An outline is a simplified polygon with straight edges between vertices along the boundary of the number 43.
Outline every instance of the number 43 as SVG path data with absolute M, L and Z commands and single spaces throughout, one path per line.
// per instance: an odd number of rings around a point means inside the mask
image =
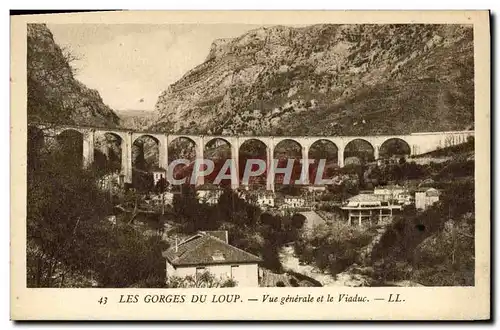
M 107 303 L 107 299 L 109 298 L 106 297 L 100 297 L 100 299 L 98 301 L 99 304 L 105 305 Z

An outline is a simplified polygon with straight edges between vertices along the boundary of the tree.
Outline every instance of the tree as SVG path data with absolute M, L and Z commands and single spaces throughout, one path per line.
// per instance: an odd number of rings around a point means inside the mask
M 474 285 L 475 258 L 474 253 L 474 226 L 469 223 L 467 217 L 463 217 L 455 221 L 449 221 L 443 229 L 425 240 L 418 246 L 414 253 L 413 265 L 415 270 L 412 275 L 414 280 L 425 285 L 441 286 Z
M 371 240 L 374 234 L 368 231 L 358 228 L 338 223 L 330 225 L 321 225 L 317 226 L 310 232 L 305 233 L 300 236 L 296 243 L 296 252 L 301 260 L 316 264 L 320 269 L 329 270 L 332 274 L 336 274 L 342 271 L 357 260 L 360 254 L 361 248 L 367 245 Z
M 220 218 L 220 220 L 242 225 L 253 226 L 257 223 L 257 221 L 260 216 L 260 209 L 256 206 L 248 203 L 244 200 L 238 196 L 238 194 L 230 189 L 226 189 L 221 195 L 217 204 L 216 209 L 217 214 Z
M 153 190 L 155 188 L 153 175 L 150 173 L 139 170 L 135 170 L 134 169 L 132 178 L 133 184 L 133 186 L 138 190 L 142 192 L 149 192 Z
M 162 277 L 164 264 L 161 252 L 166 247 L 158 237 L 147 238 L 137 229 L 119 221 L 112 223 L 106 219 L 112 212 L 112 207 L 107 194 L 101 191 L 97 185 L 97 178 L 94 172 L 75 168 L 69 168 L 59 161 L 57 152 L 41 158 L 42 162 L 39 167 L 28 171 L 27 218 L 27 283 L 28 287 L 86 286 L 126 287 L 151 276 Z M 81 279 L 74 282 L 77 275 Z
M 168 186 L 168 183 L 166 179 L 162 175 L 161 177 L 157 182 L 155 186 L 155 189 L 156 193 L 163 194 L 166 190 Z
M 197 197 L 195 188 L 191 186 L 186 185 L 184 186 L 180 186 L 180 191 L 174 193 L 173 204 L 173 211 L 177 214 L 178 219 L 182 221 L 185 232 L 192 233 L 201 230 L 215 230 L 218 226 L 217 217 L 214 216 L 214 207 L 204 203 L 200 203 Z
M 161 252 L 169 247 L 163 242 L 159 236 L 154 236 L 147 238 L 139 231 L 135 228 L 121 224 L 115 227 L 113 231 L 108 233 L 107 242 L 105 246 L 100 249 L 103 256 L 98 261 L 96 271 L 99 282 L 102 287 L 128 287 L 144 280 L 153 278 L 162 280 L 165 276 L 165 262 Z
M 161 221 L 163 221 L 163 216 L 165 212 L 165 194 L 168 184 L 167 180 L 162 175 L 160 179 L 158 181 L 155 186 L 155 189 L 156 193 L 161 194 L 161 210 L 162 217 Z
M 52 286 L 53 276 L 61 262 L 72 271 L 85 271 L 85 263 L 94 257 L 92 250 L 82 255 L 77 252 L 89 242 L 98 246 L 103 243 L 99 241 L 103 236 L 104 228 L 101 223 L 110 210 L 107 195 L 101 192 L 96 185 L 96 178 L 93 173 L 73 168 L 69 170 L 65 165 L 58 161 L 57 152 L 47 159 L 45 158 L 38 171 L 28 171 L 27 212 L 27 240 L 33 248 L 29 253 L 36 255 L 33 261 L 37 264 L 28 269 L 36 272 L 28 275 L 28 283 L 33 286 Z

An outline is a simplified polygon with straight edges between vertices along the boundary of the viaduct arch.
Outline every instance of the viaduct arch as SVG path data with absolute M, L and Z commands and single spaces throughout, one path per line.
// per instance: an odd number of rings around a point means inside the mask
M 231 186 L 236 189 L 239 185 L 239 155 L 240 147 L 251 140 L 259 141 L 266 146 L 266 159 L 268 165 L 272 161 L 276 145 L 285 140 L 291 140 L 297 143 L 301 148 L 302 171 L 307 174 L 309 170 L 309 153 L 311 146 L 319 141 L 331 142 L 337 149 L 337 160 L 339 168 L 344 166 L 345 152 L 346 147 L 353 141 L 361 139 L 369 143 L 373 148 L 373 159 L 379 159 L 381 148 L 385 148 L 387 141 L 396 139 L 405 142 L 410 155 L 416 155 L 442 148 L 466 142 L 468 138 L 474 136 L 474 131 L 423 132 L 404 135 L 349 136 L 282 136 L 278 137 L 268 136 L 216 136 L 168 134 L 153 132 L 139 132 L 116 128 L 103 128 L 84 126 L 58 126 L 43 124 L 34 125 L 47 134 L 53 134 L 57 135 L 63 131 L 71 129 L 80 133 L 83 137 L 82 148 L 83 166 L 90 166 L 94 161 L 95 135 L 109 133 L 120 137 L 122 153 L 121 162 L 121 171 L 126 182 L 132 182 L 132 146 L 134 141 L 140 137 L 145 135 L 153 137 L 158 142 L 159 156 L 159 166 L 167 170 L 169 164 L 168 155 L 168 147 L 171 142 L 180 138 L 191 140 L 194 144 L 195 160 L 202 160 L 204 156 L 204 151 L 206 144 L 215 139 L 227 141 L 231 150 L 231 159 L 235 165 L 235 171 L 231 171 L 232 175 Z M 268 178 L 273 174 L 272 167 L 267 176 L 266 186 L 267 190 L 274 190 L 274 182 Z M 199 178 L 196 184 L 204 184 L 203 178 Z M 306 179 L 304 184 L 308 184 L 308 175 Z
M 94 162 L 104 166 L 116 171 L 115 164 L 118 164 L 118 168 L 121 172 L 122 156 L 122 149 L 123 139 L 118 135 L 114 133 L 99 132 L 97 131 L 94 138 L 95 142 L 94 158 Z M 95 154 L 97 150 L 98 154 Z M 115 150 L 115 146 L 117 150 Z

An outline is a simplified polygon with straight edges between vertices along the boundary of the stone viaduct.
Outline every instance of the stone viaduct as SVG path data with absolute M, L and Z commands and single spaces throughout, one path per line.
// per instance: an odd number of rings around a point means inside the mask
M 126 182 L 132 182 L 132 145 L 138 139 L 145 136 L 153 138 L 157 142 L 159 153 L 159 167 L 168 169 L 168 145 L 177 138 L 183 138 L 193 141 L 196 152 L 196 159 L 203 159 L 205 146 L 212 141 L 218 139 L 224 140 L 229 144 L 231 151 L 231 157 L 238 170 L 239 150 L 244 143 L 250 140 L 256 140 L 262 142 L 266 147 L 267 164 L 273 159 L 275 147 L 282 141 L 289 140 L 296 142 L 301 148 L 304 174 L 308 172 L 309 149 L 316 142 L 323 140 L 333 143 L 337 149 L 338 163 L 339 167 L 344 167 L 344 152 L 347 145 L 353 141 L 358 140 L 366 141 L 372 146 L 374 159 L 378 159 L 380 150 L 383 144 L 390 140 L 397 139 L 406 143 L 410 151 L 410 155 L 416 155 L 426 153 L 438 149 L 466 142 L 468 137 L 474 136 L 474 131 L 423 132 L 404 135 L 343 136 L 228 136 L 222 135 L 218 136 L 171 134 L 152 132 L 138 131 L 116 128 L 103 128 L 99 127 L 40 124 L 28 125 L 40 129 L 44 134 L 58 135 L 66 131 L 77 131 L 83 136 L 83 166 L 88 166 L 94 162 L 94 153 L 95 139 L 97 135 L 111 134 L 120 139 L 121 145 L 121 172 Z M 238 174 L 235 174 L 232 183 L 233 189 L 239 186 Z M 274 190 L 274 183 L 267 179 L 267 190 Z M 203 178 L 199 178 L 198 184 L 203 184 Z

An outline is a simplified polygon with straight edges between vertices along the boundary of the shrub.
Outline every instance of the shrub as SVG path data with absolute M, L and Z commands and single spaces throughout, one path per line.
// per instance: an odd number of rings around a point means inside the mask
M 368 231 L 340 223 L 335 223 L 327 225 L 322 225 L 315 227 L 311 233 L 302 235 L 296 243 L 296 252 L 301 260 L 310 263 L 315 263 L 320 269 L 327 270 L 334 274 L 338 273 L 346 269 L 350 265 L 356 262 L 362 247 L 366 246 L 371 240 L 374 234 L 372 231 Z
M 164 287 L 171 288 L 209 288 L 230 287 L 234 287 L 238 284 L 235 280 L 226 278 L 218 278 L 213 274 L 207 271 L 197 276 L 187 276 L 183 278 L 174 276 L 170 277 Z

